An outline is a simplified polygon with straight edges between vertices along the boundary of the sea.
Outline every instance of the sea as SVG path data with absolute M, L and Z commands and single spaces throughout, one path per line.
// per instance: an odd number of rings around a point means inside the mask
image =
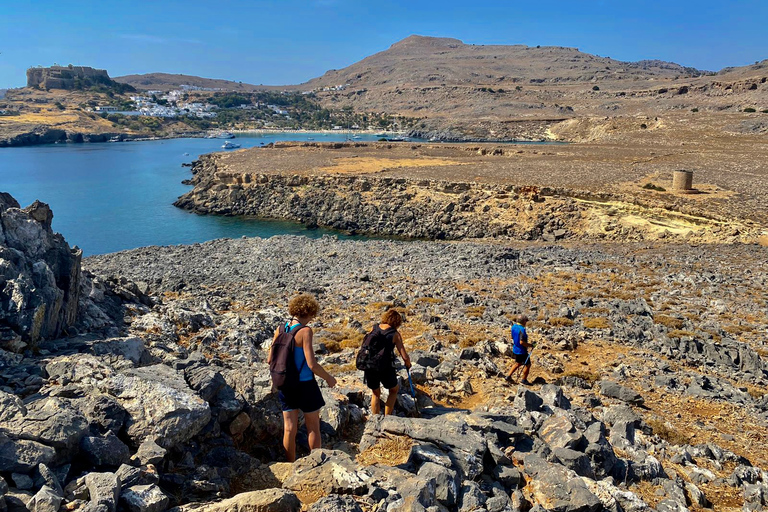
M 53 229 L 62 234 L 70 245 L 80 247 L 86 256 L 120 251 L 144 246 L 198 243 L 220 238 L 255 237 L 267 238 L 278 234 L 293 234 L 316 238 L 328 234 L 346 238 L 355 238 L 336 231 L 321 229 L 309 229 L 298 223 L 248 218 L 196 214 L 174 207 L 172 203 L 192 187 L 181 183 L 192 176 L 189 168 L 181 165 L 194 161 L 199 155 L 221 151 L 222 139 L 181 138 L 161 140 L 80 144 L 62 144 L 0 148 L 0 192 L 8 192 L 24 207 L 37 200 L 50 204 L 54 214 Z M 245 148 L 259 146 L 272 142 L 290 140 L 329 142 L 346 140 L 347 133 L 272 132 L 268 133 L 240 134 L 232 141 Z M 356 140 L 371 141 L 379 139 L 371 134 L 360 134 Z

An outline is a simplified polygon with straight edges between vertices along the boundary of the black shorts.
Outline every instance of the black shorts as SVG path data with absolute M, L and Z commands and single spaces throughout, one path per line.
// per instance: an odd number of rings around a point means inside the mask
M 287 388 L 279 391 L 278 395 L 283 411 L 286 412 L 298 409 L 305 413 L 315 412 L 322 408 L 325 404 L 321 391 L 314 377 L 311 381 L 301 381 L 297 387 Z
M 531 364 L 530 358 L 528 353 L 525 353 L 521 354 L 514 354 L 514 356 L 516 363 L 522 364 L 526 366 L 530 366 Z
M 364 375 L 364 380 L 368 387 L 368 388 L 373 390 L 378 389 L 383 385 L 387 389 L 394 389 L 398 384 L 398 380 L 395 368 L 388 368 L 381 370 L 365 370 Z

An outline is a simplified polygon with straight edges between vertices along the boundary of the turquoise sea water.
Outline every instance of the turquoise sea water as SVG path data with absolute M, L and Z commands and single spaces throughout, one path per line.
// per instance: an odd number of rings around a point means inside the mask
M 315 238 L 333 231 L 319 229 L 309 230 L 296 223 L 250 219 L 235 217 L 201 216 L 174 207 L 172 203 L 190 188 L 180 182 L 191 177 L 190 169 L 180 164 L 196 159 L 199 155 L 221 150 L 222 139 L 172 139 L 153 141 L 86 144 L 62 144 L 0 149 L 0 191 L 8 192 L 16 198 L 23 207 L 38 199 L 49 204 L 54 212 L 53 228 L 64 235 L 70 245 L 78 245 L 86 255 L 107 253 L 144 246 L 197 243 L 218 238 L 248 236 L 269 237 L 278 234 L 299 234 Z M 319 142 L 344 140 L 345 134 L 272 133 L 261 136 L 257 134 L 240 136 L 233 140 L 246 148 L 281 140 L 305 140 L 311 138 Z M 360 140 L 377 140 L 374 136 L 361 135 Z

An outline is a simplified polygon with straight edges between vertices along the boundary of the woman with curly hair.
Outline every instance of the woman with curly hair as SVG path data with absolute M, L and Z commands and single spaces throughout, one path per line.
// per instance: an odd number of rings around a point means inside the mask
M 337 381 L 316 360 L 313 348 L 313 329 L 307 325 L 318 314 L 319 306 L 314 297 L 308 294 L 301 294 L 293 298 L 289 303 L 289 312 L 292 318 L 285 325 L 285 330 L 293 333 L 295 342 L 294 361 L 299 373 L 299 387 L 280 390 L 278 395 L 282 406 L 284 427 L 283 444 L 288 462 L 296 461 L 296 437 L 298 430 L 298 416 L 299 410 L 303 411 L 310 450 L 319 449 L 321 445 L 320 424 L 320 410 L 325 404 L 321 391 L 315 379 L 315 375 L 324 379 L 331 388 L 335 386 Z M 279 333 L 279 327 L 275 332 L 274 343 Z M 268 364 L 272 359 L 272 350 L 270 350 Z
M 383 360 L 379 361 L 379 369 L 365 370 L 364 375 L 365 382 L 373 394 L 371 402 L 371 414 L 376 415 L 381 414 L 381 385 L 388 389 L 389 393 L 385 405 L 385 415 L 390 415 L 394 413 L 394 407 L 399 389 L 398 379 L 394 364 L 395 360 L 394 351 L 396 347 L 407 369 L 411 369 L 411 361 L 403 343 L 402 335 L 397 330 L 401 325 L 403 321 L 402 315 L 395 309 L 389 309 L 383 315 L 379 324 L 373 328 L 378 331 L 378 335 L 384 337 L 386 348 Z

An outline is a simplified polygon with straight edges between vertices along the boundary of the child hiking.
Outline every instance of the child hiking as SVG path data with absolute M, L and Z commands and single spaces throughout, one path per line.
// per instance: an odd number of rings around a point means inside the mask
M 513 351 L 515 363 L 506 377 L 507 382 L 515 383 L 513 376 L 519 370 L 521 366 L 523 367 L 521 384 L 526 385 L 530 384 L 527 379 L 531 367 L 530 352 L 533 348 L 533 344 L 529 343 L 527 332 L 525 327 L 528 322 L 527 316 L 523 315 L 517 315 L 511 330 L 511 334 L 513 342 Z
M 393 414 L 399 388 L 398 380 L 394 364 L 395 360 L 394 349 L 397 349 L 407 369 L 411 369 L 411 361 L 404 347 L 401 334 L 397 330 L 403 322 L 401 314 L 394 309 L 390 309 L 383 314 L 381 320 L 365 338 L 357 358 L 357 367 L 364 371 L 364 381 L 373 394 L 371 402 L 371 414 L 376 415 L 381 414 L 381 385 L 387 388 L 389 392 L 385 406 L 385 415 Z
M 328 373 L 316 360 L 313 348 L 313 330 L 307 325 L 317 314 L 320 307 L 312 295 L 304 294 L 295 297 L 291 300 L 288 307 L 291 320 L 276 329 L 268 360 L 273 380 L 279 391 L 278 397 L 281 403 L 284 429 L 283 444 L 288 462 L 296 461 L 296 437 L 298 430 L 299 409 L 304 413 L 304 419 L 307 430 L 310 450 L 321 448 L 320 423 L 320 410 L 325 404 L 321 391 L 315 379 L 315 375 L 324 379 L 332 389 L 336 384 L 336 379 Z

